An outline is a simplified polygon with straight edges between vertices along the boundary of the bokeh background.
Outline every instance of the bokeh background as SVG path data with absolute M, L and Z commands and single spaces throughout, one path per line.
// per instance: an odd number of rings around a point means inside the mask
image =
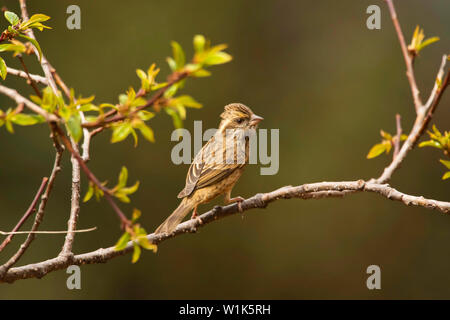
M 408 133 L 414 119 L 413 105 L 398 42 L 384 1 L 243 1 L 239 0 L 219 1 L 200 0 L 182 1 L 58 1 L 28 1 L 30 13 L 46 13 L 52 17 L 48 24 L 54 29 L 37 34 L 44 53 L 69 85 L 85 96 L 96 94 L 96 102 L 112 102 L 131 85 L 140 85 L 134 69 L 146 68 L 154 61 L 162 69 L 160 80 L 170 72 L 164 58 L 171 54 L 170 40 L 178 40 L 190 56 L 192 52 L 192 36 L 203 33 L 215 43 L 227 43 L 234 59 L 231 63 L 211 69 L 213 77 L 189 80 L 182 92 L 191 95 L 204 104 L 204 109 L 189 110 L 185 126 L 192 130 L 194 120 L 202 120 L 205 128 L 215 127 L 224 105 L 238 101 L 248 105 L 265 118 L 261 128 L 280 128 L 280 170 L 276 176 L 260 176 L 258 165 L 250 165 L 234 190 L 234 194 L 246 197 L 283 186 L 322 181 L 365 179 L 378 176 L 391 159 L 391 155 L 369 160 L 364 158 L 371 146 L 380 141 L 379 130 L 395 132 L 395 113 L 401 113 L 404 130 Z M 177 237 L 160 245 L 158 253 L 144 252 L 140 261 L 133 266 L 129 256 L 119 257 L 105 264 L 82 266 L 82 289 L 70 291 L 66 287 L 67 274 L 63 271 L 54 272 L 41 279 L 20 280 L 13 284 L 0 286 L 0 298 L 84 299 L 89 298 L 136 299 L 229 299 L 233 298 L 282 299 L 311 299 L 450 298 L 450 216 L 422 208 L 408 207 L 373 194 L 355 194 L 342 199 L 276 201 L 265 210 L 255 210 L 208 225 L 196 234 Z M 134 206 L 143 211 L 142 224 L 150 232 L 178 205 L 177 193 L 183 188 L 187 165 L 175 165 L 170 161 L 172 121 L 164 112 L 151 121 L 156 134 L 156 144 L 142 140 L 136 149 L 131 140 L 110 145 L 110 132 L 100 134 L 92 143 L 90 167 L 100 179 L 115 182 L 122 165 L 129 167 L 131 183 L 138 179 L 142 184 L 129 205 L 120 205 L 129 214 Z M 10 230 L 28 206 L 43 176 L 49 175 L 54 154 L 45 124 L 37 127 L 17 127 L 14 136 L 0 129 L 0 230 Z M 450 3 L 444 0 L 422 1 L 395 1 L 400 21 L 408 42 L 416 25 L 424 27 L 427 36 L 440 36 L 442 40 L 425 49 L 416 62 L 416 74 L 424 99 L 428 96 L 443 53 L 449 53 L 450 35 Z M 390 182 L 393 186 L 407 193 L 449 201 L 450 182 L 440 180 L 445 168 L 437 161 L 442 155 L 436 148 L 413 150 Z M 74 251 L 80 253 L 112 245 L 121 234 L 116 217 L 106 202 L 91 201 L 82 206 L 78 228 L 97 226 L 98 231 L 76 235 Z M 65 228 L 70 202 L 70 161 L 66 152 L 62 169 L 40 230 L 60 230 Z M 60 251 L 64 237 L 60 235 L 39 235 L 19 264 L 30 263 L 53 257 Z M 450 128 L 450 96 L 447 91 L 433 120 L 442 130 Z M 382 290 L 369 291 L 366 287 L 366 267 L 372 264 L 380 265 L 382 272 Z M 77 3 L 81 8 L 82 29 L 71 31 L 66 28 L 66 7 Z M 371 3 L 381 6 L 381 30 L 368 30 L 366 9 Z M 27 95 L 32 93 L 23 80 L 8 76 L 6 83 Z M 17 236 L 0 257 L 3 263 L 18 247 L 25 236 Z M 19 12 L 17 1 L 0 0 L 8 9 Z M 3 110 L 15 104 L 0 95 L 0 105 Z M 39 73 L 39 67 L 32 58 L 27 58 L 30 69 Z M 222 199 L 200 208 L 203 213 Z M 8 65 L 19 68 L 18 62 L 8 58 Z M 87 191 L 86 180 L 83 176 L 82 192 Z M 7 23 L 0 18 L 2 30 Z

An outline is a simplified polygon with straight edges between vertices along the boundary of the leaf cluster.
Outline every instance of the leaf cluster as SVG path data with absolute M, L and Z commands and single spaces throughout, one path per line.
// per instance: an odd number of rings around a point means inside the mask
M 445 156 L 450 156 L 450 132 L 446 131 L 443 133 L 440 132 L 434 124 L 432 127 L 432 131 L 427 131 L 427 132 L 431 140 L 424 141 L 419 144 L 419 147 L 433 147 L 442 150 Z M 448 169 L 450 169 L 450 161 L 441 159 L 439 161 Z M 442 177 L 443 180 L 450 178 L 450 171 L 446 171 Z

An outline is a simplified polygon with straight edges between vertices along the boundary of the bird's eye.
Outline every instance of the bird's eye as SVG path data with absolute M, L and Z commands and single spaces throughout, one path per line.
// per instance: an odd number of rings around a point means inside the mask
M 239 118 L 235 121 L 239 124 L 241 124 L 244 120 L 244 118 Z

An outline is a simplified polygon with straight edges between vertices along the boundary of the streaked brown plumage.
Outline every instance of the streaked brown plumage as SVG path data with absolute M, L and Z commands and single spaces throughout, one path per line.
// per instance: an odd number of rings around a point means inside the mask
M 262 118 L 254 114 L 249 108 L 242 104 L 238 103 L 234 103 L 225 106 L 224 111 L 221 115 L 221 120 L 219 128 L 214 136 L 206 143 L 195 157 L 189 169 L 186 179 L 186 183 L 184 189 L 178 194 L 178 198 L 184 198 L 176 210 L 156 229 L 155 233 L 171 233 L 190 211 L 193 210 L 192 218 L 196 217 L 198 205 L 208 202 L 220 195 L 225 194 L 225 203 L 240 202 L 244 200 L 242 197 L 231 198 L 231 191 L 233 187 L 242 174 L 245 165 L 247 164 L 249 155 L 249 148 L 248 135 L 250 130 L 255 129 Z M 227 146 L 233 146 L 233 152 L 227 152 Z

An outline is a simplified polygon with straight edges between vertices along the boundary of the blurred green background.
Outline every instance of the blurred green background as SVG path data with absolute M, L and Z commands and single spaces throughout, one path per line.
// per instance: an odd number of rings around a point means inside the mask
M 198 0 L 184 1 L 41 1 L 28 1 L 30 13 L 45 13 L 53 18 L 47 23 L 54 28 L 37 35 L 45 54 L 67 83 L 85 96 L 96 94 L 96 102 L 112 102 L 131 85 L 140 85 L 134 69 L 145 69 L 154 61 L 162 69 L 160 81 L 170 72 L 164 58 L 171 54 L 170 40 L 178 40 L 190 56 L 192 52 L 192 36 L 203 33 L 215 43 L 227 43 L 234 58 L 231 63 L 212 68 L 213 77 L 189 80 L 182 92 L 191 95 L 204 104 L 204 109 L 189 109 L 185 127 L 192 130 L 194 120 L 202 120 L 205 128 L 216 127 L 222 107 L 231 102 L 243 102 L 265 118 L 261 128 L 280 128 L 280 170 L 276 176 L 260 176 L 258 165 L 250 165 L 232 193 L 246 197 L 283 186 L 314 182 L 377 177 L 391 159 L 391 155 L 369 160 L 364 159 L 371 146 L 380 141 L 379 130 L 395 132 L 395 113 L 401 113 L 404 130 L 408 133 L 414 119 L 412 101 L 400 49 L 385 3 L 381 1 L 243 1 L 239 0 L 219 1 Z M 67 274 L 63 271 L 54 272 L 41 279 L 20 280 L 11 285 L 0 285 L 0 298 L 84 299 L 88 298 L 201 299 L 262 298 L 266 299 L 353 298 L 450 298 L 450 216 L 422 208 L 408 207 L 373 194 L 355 194 L 342 199 L 276 201 L 265 210 L 255 210 L 208 225 L 196 234 L 181 236 L 161 244 L 158 253 L 145 252 L 136 266 L 131 264 L 129 255 L 111 260 L 106 264 L 82 266 L 82 289 L 70 291 L 66 287 Z M 130 215 L 134 205 L 143 211 L 142 224 L 150 232 L 178 205 L 177 193 L 183 188 L 188 165 L 175 165 L 170 161 L 172 121 L 164 112 L 151 121 L 156 135 L 155 145 L 142 140 L 136 149 L 131 140 L 111 145 L 109 131 L 97 136 L 92 145 L 90 167 L 100 179 L 114 183 L 122 165 L 129 167 L 131 183 L 139 179 L 142 185 L 132 199 L 132 205 L 119 204 Z M 17 127 L 13 136 L 0 128 L 0 230 L 10 230 L 29 205 L 42 178 L 50 173 L 54 154 L 45 124 L 37 127 Z M 416 62 L 416 74 L 424 99 L 428 97 L 443 53 L 449 53 L 450 35 L 450 3 L 444 0 L 422 1 L 396 1 L 397 12 L 408 43 L 416 24 L 424 27 L 426 36 L 440 36 L 442 40 L 425 49 Z M 390 182 L 403 192 L 449 201 L 450 182 L 440 180 L 445 168 L 438 161 L 442 154 L 436 149 L 414 149 Z M 105 201 L 92 201 L 82 206 L 78 228 L 97 226 L 98 231 L 76 235 L 74 252 L 81 253 L 114 244 L 121 233 L 114 213 Z M 65 228 L 70 206 L 70 161 L 67 152 L 49 204 L 40 230 L 60 230 Z M 62 235 L 39 235 L 22 259 L 20 265 L 54 257 L 64 243 Z M 372 264 L 380 265 L 382 272 L 382 290 L 369 291 L 366 287 L 366 268 Z M 449 92 L 444 96 L 433 120 L 443 130 L 450 129 Z M 82 30 L 69 31 L 66 27 L 66 7 L 77 3 L 81 9 Z M 381 6 L 381 30 L 368 30 L 366 9 L 371 3 Z M 8 76 L 6 84 L 28 95 L 32 93 L 23 80 Z M 18 248 L 25 236 L 17 236 L 0 257 L 1 264 Z M 19 13 L 17 1 L 2 0 L 1 4 Z M 0 105 L 3 110 L 15 104 L 0 95 Z M 31 71 L 41 72 L 33 58 L 27 58 Z M 200 207 L 200 213 L 207 210 L 220 201 Z M 9 58 L 8 65 L 19 68 L 18 62 Z M 88 188 L 83 175 L 82 194 Z M 0 19 L 2 30 L 7 21 Z M 30 221 L 22 230 L 30 229 Z

